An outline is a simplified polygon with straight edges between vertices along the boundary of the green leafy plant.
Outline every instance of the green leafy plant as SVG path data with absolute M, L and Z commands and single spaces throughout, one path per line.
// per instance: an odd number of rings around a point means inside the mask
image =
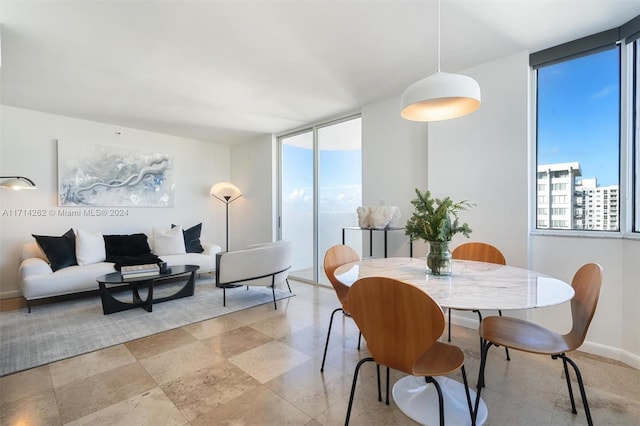
M 407 222 L 405 229 L 405 234 L 409 236 L 412 241 L 419 240 L 423 240 L 427 242 L 449 242 L 455 234 L 461 233 L 468 238 L 472 231 L 467 223 L 460 224 L 458 213 L 466 210 L 475 205 L 465 200 L 455 203 L 448 197 L 442 199 L 436 198 L 432 198 L 429 189 L 423 193 L 420 190 L 416 189 L 417 198 L 411 201 L 414 208 L 414 212 Z

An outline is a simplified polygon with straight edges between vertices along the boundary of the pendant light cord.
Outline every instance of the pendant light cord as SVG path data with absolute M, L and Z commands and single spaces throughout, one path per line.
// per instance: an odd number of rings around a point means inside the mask
M 437 61 L 437 68 L 438 74 L 441 70 L 441 0 L 438 0 L 438 40 Z

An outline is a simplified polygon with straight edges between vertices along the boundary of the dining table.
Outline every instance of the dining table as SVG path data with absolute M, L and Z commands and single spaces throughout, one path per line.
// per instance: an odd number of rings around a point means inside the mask
M 522 268 L 483 262 L 460 260 L 452 260 L 452 273 L 446 276 L 433 275 L 427 272 L 425 258 L 392 257 L 388 258 L 369 258 L 345 264 L 335 270 L 335 278 L 349 287 L 358 279 L 373 276 L 394 278 L 414 285 L 424 290 L 444 309 L 473 310 L 519 310 L 539 308 L 563 303 L 572 299 L 574 291 L 570 284 L 542 273 Z M 424 378 L 406 376 L 397 381 L 393 387 L 392 395 L 399 409 L 413 420 L 426 425 L 439 425 L 438 397 L 434 385 L 425 382 Z M 464 384 L 447 377 L 436 378 L 442 390 L 444 401 L 445 421 L 447 425 L 471 425 Z M 479 401 L 475 424 L 482 425 L 487 421 L 488 410 L 484 400 Z M 472 400 L 476 397 L 475 391 L 470 389 Z

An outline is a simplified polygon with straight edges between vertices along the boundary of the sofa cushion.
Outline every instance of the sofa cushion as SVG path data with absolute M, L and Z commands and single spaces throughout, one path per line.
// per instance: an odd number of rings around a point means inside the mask
M 152 254 L 147 240 L 147 236 L 143 233 L 125 235 L 104 235 L 106 255 L 106 261 L 114 263 L 117 270 L 124 266 L 139 265 L 141 264 L 156 263 L 160 261 L 159 256 Z
M 151 250 L 147 240 L 147 236 L 143 233 L 135 233 L 137 234 L 121 235 L 104 235 L 106 258 L 108 259 L 114 256 L 140 256 L 150 254 Z
M 72 229 L 69 229 L 66 233 L 61 236 L 45 236 L 32 234 L 38 244 L 45 254 L 52 270 L 54 271 L 73 265 L 77 265 L 75 250 L 75 235 Z
M 186 253 L 203 253 L 204 249 L 201 243 L 201 236 L 202 222 L 190 228 L 183 230 L 184 241 Z M 172 228 L 176 227 L 177 225 L 172 224 Z
M 76 231 L 76 252 L 77 264 L 81 266 L 105 261 L 106 257 L 105 242 L 101 233 L 94 234 L 78 229 Z
M 171 229 L 165 230 L 153 228 L 153 253 L 159 256 L 165 255 L 182 254 L 186 253 L 183 234 L 181 225 Z

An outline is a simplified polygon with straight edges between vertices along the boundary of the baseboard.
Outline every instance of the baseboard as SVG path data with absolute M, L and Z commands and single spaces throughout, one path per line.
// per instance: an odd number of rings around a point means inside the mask
M 587 353 L 604 357 L 622 362 L 636 369 L 640 369 L 640 355 L 635 354 L 621 349 L 593 342 L 585 341 L 579 350 Z M 452 314 L 451 318 L 451 322 L 456 325 L 471 329 L 478 329 L 478 320 L 473 318 Z
M 452 313 L 451 318 L 451 322 L 456 325 L 471 329 L 477 329 L 479 324 L 478 318 L 469 318 L 464 316 L 456 315 Z M 445 317 L 447 314 L 445 311 Z
M 621 351 L 621 354 L 620 361 L 632 367 L 640 370 L 640 356 L 635 354 L 633 354 L 627 351 Z
M 620 361 L 636 369 L 640 369 L 640 356 L 621 349 L 593 342 L 585 341 L 583 345 L 578 349 L 581 351 L 615 360 Z
M 0 299 L 8 299 L 13 298 L 22 297 L 22 293 L 18 290 L 12 290 L 10 291 L 0 292 Z

